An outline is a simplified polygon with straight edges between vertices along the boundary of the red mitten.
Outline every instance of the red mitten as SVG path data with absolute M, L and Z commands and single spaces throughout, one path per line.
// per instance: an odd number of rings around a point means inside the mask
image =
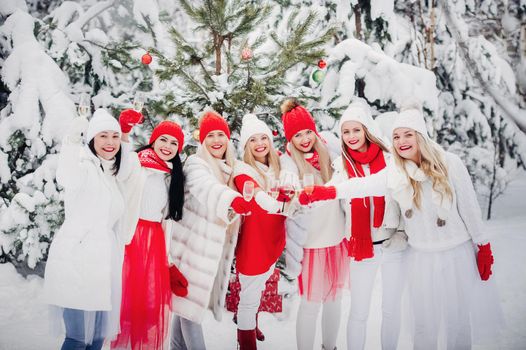
M 323 186 L 315 185 L 312 193 L 310 197 L 311 202 L 314 202 L 326 200 L 331 200 L 336 198 L 336 190 L 334 186 Z
M 305 191 L 302 191 L 299 196 L 298 199 L 300 204 L 304 206 L 310 204 L 312 202 L 310 196 L 305 193 Z
M 286 192 L 286 191 L 280 188 L 279 191 L 278 197 L 275 199 L 280 202 L 285 202 L 285 203 L 290 201 L 291 199 L 291 198 Z
M 248 214 L 250 211 L 250 207 L 249 202 L 245 201 L 242 197 L 237 197 L 232 201 L 231 205 L 232 209 L 238 214 Z
M 132 109 L 128 109 L 123 111 L 122 111 L 119 117 L 119 122 L 121 129 L 122 133 L 129 133 L 135 124 L 139 124 L 143 122 L 144 118 L 142 114 Z
M 482 245 L 478 245 L 479 249 L 477 256 L 477 264 L 479 272 L 481 279 L 485 281 L 489 279 L 490 275 L 492 274 L 491 267 L 494 262 L 494 258 L 492 254 L 490 243 Z
M 170 284 L 172 292 L 176 295 L 181 297 L 185 297 L 188 293 L 188 281 L 176 266 L 172 265 L 169 269 L 170 277 Z

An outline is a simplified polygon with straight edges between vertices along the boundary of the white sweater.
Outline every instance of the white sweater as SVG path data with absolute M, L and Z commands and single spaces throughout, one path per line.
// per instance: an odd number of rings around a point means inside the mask
M 419 210 L 413 206 L 411 218 L 404 217 L 405 227 L 409 245 L 416 249 L 424 251 L 439 251 L 453 248 L 471 239 L 478 244 L 487 242 L 488 234 L 484 231 L 480 209 L 469 173 L 459 157 L 446 151 L 446 160 L 449 176 L 449 181 L 453 191 L 453 197 L 452 206 L 445 225 L 441 227 L 437 226 L 438 211 L 431 199 L 431 181 L 427 180 L 422 183 L 421 205 Z M 391 160 L 388 164 L 388 171 L 383 171 L 365 178 L 354 178 L 336 186 L 338 198 L 351 198 L 375 195 L 384 195 L 387 190 L 386 182 L 389 171 L 397 171 L 395 163 Z

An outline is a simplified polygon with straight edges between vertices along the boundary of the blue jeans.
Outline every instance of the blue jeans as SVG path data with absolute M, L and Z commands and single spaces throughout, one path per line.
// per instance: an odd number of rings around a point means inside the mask
M 86 311 L 73 309 L 65 308 L 63 314 L 66 331 L 66 336 L 63 344 L 60 350 L 99 350 L 103 347 L 104 339 L 102 336 L 103 312 L 97 310 L 94 322 L 94 331 L 92 341 L 90 342 L 91 339 L 86 339 L 85 331 L 85 323 L 84 319 Z

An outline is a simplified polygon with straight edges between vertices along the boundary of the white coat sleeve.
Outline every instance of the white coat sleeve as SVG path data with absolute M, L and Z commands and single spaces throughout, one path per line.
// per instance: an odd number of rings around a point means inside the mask
M 461 159 L 456 155 L 449 153 L 447 155 L 451 182 L 457 198 L 457 209 L 463 221 L 468 232 L 476 244 L 483 244 L 487 242 L 489 237 L 483 226 L 481 211 L 473 185 L 471 178 Z
M 375 174 L 369 176 L 357 178 L 350 178 L 336 185 L 335 184 L 336 192 L 336 199 L 345 199 L 349 200 L 353 198 L 359 198 L 375 196 L 384 196 L 387 191 L 387 169 L 383 169 Z
M 233 220 L 229 216 L 229 209 L 233 200 L 237 197 L 241 197 L 240 194 L 218 180 L 207 166 L 197 159 L 197 156 L 188 158 L 185 164 L 184 170 L 186 181 L 185 185 L 190 193 L 199 203 L 207 208 L 207 212 L 213 213 L 224 222 L 228 224 Z
M 57 182 L 63 187 L 71 190 L 78 188 L 86 181 L 87 171 L 86 164 L 82 162 L 81 157 L 82 143 L 71 141 L 72 139 L 66 136 L 63 140 L 60 152 L 59 154 L 56 175 Z

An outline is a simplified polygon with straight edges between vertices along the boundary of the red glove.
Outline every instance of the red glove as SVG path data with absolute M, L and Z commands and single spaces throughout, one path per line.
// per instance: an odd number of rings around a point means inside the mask
M 250 207 L 249 202 L 245 201 L 242 197 L 237 197 L 232 201 L 231 205 L 232 209 L 238 214 L 246 214 L 250 213 Z
M 490 275 L 492 274 L 491 267 L 494 262 L 494 258 L 492 254 L 490 243 L 482 245 L 478 245 L 479 249 L 477 256 L 477 264 L 479 272 L 481 279 L 485 281 L 489 279 Z
M 185 297 L 188 293 L 188 281 L 176 266 L 172 265 L 169 269 L 170 277 L 170 284 L 172 292 L 176 295 L 181 297 Z
M 331 200 L 336 198 L 336 190 L 334 186 L 323 186 L 315 185 L 313 190 L 311 194 L 309 195 L 306 194 L 305 191 L 302 191 L 299 198 L 300 204 L 305 205 L 314 202 L 327 200 Z M 308 202 L 307 200 L 308 197 Z
M 121 129 L 122 133 L 129 133 L 134 125 L 136 124 L 140 124 L 143 122 L 144 118 L 142 114 L 132 109 L 129 109 L 122 111 L 119 117 L 119 122 Z
M 275 199 L 280 202 L 285 202 L 285 203 L 290 201 L 291 199 L 291 198 L 286 192 L 286 191 L 280 188 L 279 191 L 278 197 Z

